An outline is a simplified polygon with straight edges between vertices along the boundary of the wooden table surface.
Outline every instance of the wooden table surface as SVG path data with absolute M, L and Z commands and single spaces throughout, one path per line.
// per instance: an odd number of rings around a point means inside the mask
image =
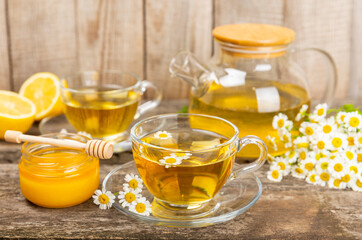
M 12 144 L 0 142 L 0 238 L 69 239 L 79 239 L 83 238 L 102 239 L 106 238 L 119 239 L 274 239 L 362 239 L 362 193 L 354 192 L 350 190 L 341 191 L 311 185 L 299 179 L 288 177 L 280 183 L 273 183 L 266 178 L 267 164 L 256 173 L 263 185 L 263 192 L 258 202 L 245 213 L 226 223 L 200 228 L 171 228 L 152 225 L 137 221 L 122 214 L 113 208 L 105 211 L 101 210 L 89 200 L 77 206 L 63 209 L 48 209 L 39 207 L 27 201 L 21 194 L 18 177 L 18 162 L 20 158 L 20 146 Z M 132 160 L 132 153 L 126 152 L 114 156 L 111 160 L 101 161 L 100 167 L 101 181 L 108 172 L 121 164 Z M 166 101 L 153 113 L 175 112 L 181 108 L 185 101 Z M 35 125 L 29 133 L 33 134 L 39 133 Z

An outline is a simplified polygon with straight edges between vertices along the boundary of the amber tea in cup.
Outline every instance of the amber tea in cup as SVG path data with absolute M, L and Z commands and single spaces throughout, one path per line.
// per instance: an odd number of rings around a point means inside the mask
M 165 114 L 146 119 L 136 124 L 131 130 L 131 134 L 133 145 L 133 154 L 137 169 L 145 185 L 155 198 L 153 205 L 157 204 L 170 209 L 192 209 L 199 208 L 211 200 L 231 177 L 236 177 L 242 174 L 256 170 L 264 163 L 267 153 L 265 145 L 259 138 L 252 135 L 238 139 L 238 129 L 230 122 L 221 118 L 212 116 L 195 114 Z M 234 160 L 238 151 L 248 144 L 256 144 L 260 149 L 260 156 L 256 161 L 233 171 Z M 220 131 L 215 131 L 214 124 L 219 126 Z
M 153 84 L 147 81 L 141 81 L 136 75 L 111 71 L 98 72 L 94 71 L 83 72 L 73 77 L 69 77 L 62 79 L 61 94 L 64 105 L 64 112 L 69 122 L 78 131 L 88 132 L 94 138 L 98 138 L 117 142 L 126 139 L 126 131 L 135 117 L 145 112 L 154 108 L 159 104 L 161 96 L 159 92 Z M 156 93 L 154 99 L 140 105 L 142 95 L 146 88 L 152 88 Z

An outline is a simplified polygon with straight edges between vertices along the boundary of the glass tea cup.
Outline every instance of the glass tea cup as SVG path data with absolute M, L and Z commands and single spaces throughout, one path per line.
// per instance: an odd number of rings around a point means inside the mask
M 153 215 L 171 218 L 186 218 L 211 214 L 216 208 L 217 203 L 212 202 L 213 197 L 217 194 L 227 181 L 248 173 L 256 171 L 263 165 L 267 157 L 267 149 L 264 142 L 260 138 L 253 136 L 238 137 L 239 131 L 235 125 L 228 121 L 218 117 L 206 115 L 180 113 L 182 114 L 167 114 L 150 117 L 135 124 L 131 130 L 131 136 L 134 160 L 138 171 L 146 187 L 154 197 L 152 207 Z M 234 161 L 237 153 L 248 144 L 255 144 L 260 150 L 259 157 L 253 162 L 233 169 Z M 215 125 L 220 126 L 215 129 Z
M 86 71 L 70 77 L 64 77 L 61 81 L 61 98 L 64 105 L 64 112 L 67 119 L 72 126 L 78 131 L 86 132 L 95 138 L 111 141 L 115 146 L 115 151 L 117 151 L 117 144 L 126 139 L 128 136 L 127 130 L 133 120 L 148 111 L 158 106 L 161 100 L 161 93 L 154 84 L 148 81 L 142 81 L 137 75 L 110 70 L 101 72 L 93 71 Z M 146 89 L 150 89 L 154 91 L 153 98 L 140 105 L 141 98 Z

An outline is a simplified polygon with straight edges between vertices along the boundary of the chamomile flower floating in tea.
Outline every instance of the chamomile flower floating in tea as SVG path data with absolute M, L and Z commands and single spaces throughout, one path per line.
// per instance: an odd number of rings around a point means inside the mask
M 133 189 L 127 188 L 129 187 L 124 187 L 124 191 L 120 191 L 118 197 L 120 199 L 119 202 L 124 208 L 128 206 L 128 207 L 131 206 L 132 202 L 137 201 L 135 200 L 139 198 L 142 196 L 138 193 L 141 191 L 136 191 Z
M 312 114 L 307 114 L 302 107 L 297 119 L 303 120 L 299 127 L 293 125 L 288 129 L 285 123 L 289 121 L 286 116 L 279 114 L 274 117 L 274 129 L 278 130 L 279 138 L 268 138 L 272 145 L 281 142 L 291 147 L 289 151 L 284 154 L 277 156 L 270 157 L 271 166 L 266 177 L 273 181 L 281 181 L 283 177 L 290 173 L 293 177 L 305 179 L 309 183 L 337 189 L 351 188 L 355 191 L 362 191 L 362 113 L 350 105 L 345 105 L 342 109 L 330 111 L 336 111 L 336 116 L 327 117 L 328 112 L 326 104 L 318 104 Z
M 166 131 L 159 131 L 155 133 L 154 136 L 154 137 L 158 139 L 162 139 L 164 140 L 168 139 L 172 137 L 172 135 Z
M 173 157 L 178 158 L 182 160 L 185 160 L 191 158 L 189 157 L 193 155 L 191 153 L 183 152 L 177 152 L 175 153 L 171 153 L 170 156 Z
M 102 192 L 101 190 L 97 190 L 95 191 L 95 195 L 92 196 L 94 200 L 93 202 L 97 205 L 99 205 L 99 208 L 103 210 L 105 210 L 111 208 L 113 203 L 115 202 L 115 196 L 109 191 L 104 190 L 106 189 L 102 189 Z
M 182 159 L 181 157 L 167 156 L 165 157 L 164 158 L 159 160 L 159 162 L 160 164 L 165 166 L 165 168 L 169 168 L 173 166 L 180 165 L 182 163 Z
M 130 211 L 141 215 L 148 216 L 152 213 L 151 206 L 150 202 L 144 197 L 141 197 L 132 202 L 132 203 L 129 208 Z
M 143 184 L 142 179 L 138 176 L 134 174 L 127 174 L 125 177 L 125 181 L 128 183 L 123 184 L 124 188 L 130 188 L 135 191 L 137 192 L 141 192 L 142 190 Z

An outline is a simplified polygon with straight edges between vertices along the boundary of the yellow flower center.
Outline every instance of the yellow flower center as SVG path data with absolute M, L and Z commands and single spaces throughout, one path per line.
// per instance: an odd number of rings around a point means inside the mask
M 301 148 L 308 148 L 309 144 L 307 143 L 300 143 L 296 145 L 298 146 L 296 147 Z
M 337 179 L 336 178 L 333 182 L 333 184 L 335 187 L 339 187 L 341 182 L 341 180 Z
M 287 135 L 283 135 L 283 141 L 285 142 L 289 142 L 289 137 Z
M 282 128 L 284 125 L 284 120 L 283 119 L 279 119 L 277 123 L 279 128 Z
M 321 168 L 324 170 L 328 168 L 329 163 L 328 162 L 324 162 L 321 164 Z
M 342 139 L 338 137 L 334 137 L 336 138 L 333 138 L 332 143 L 332 145 L 336 148 L 338 148 L 342 146 Z
M 161 138 L 167 138 L 168 136 L 168 134 L 164 133 L 160 133 L 159 136 Z
M 354 156 L 354 155 L 351 151 L 347 151 L 346 153 L 346 157 L 350 160 L 352 160 Z
M 295 155 L 295 151 L 291 151 L 288 156 L 290 159 L 294 157 Z
M 338 163 L 334 165 L 334 170 L 337 172 L 339 172 L 343 170 L 343 165 L 339 163 Z
M 325 125 L 323 128 L 323 132 L 326 133 L 326 134 L 331 132 L 332 131 L 332 127 L 329 125 Z
M 353 127 L 358 127 L 360 123 L 360 120 L 356 117 L 351 117 L 349 123 L 350 126 Z
M 310 127 L 306 127 L 305 130 L 306 135 L 313 135 L 314 132 L 312 128 Z
M 127 194 L 126 192 L 125 199 L 128 203 L 134 202 L 132 201 L 136 200 L 136 197 L 134 193 L 128 192 Z
M 282 170 L 285 170 L 285 166 L 286 167 L 284 163 L 282 162 L 278 162 L 278 164 L 276 165 L 280 166 L 281 171 Z
M 314 164 L 310 163 L 306 163 L 308 164 L 305 164 L 305 168 L 309 171 L 312 171 L 314 167 Z
M 349 146 L 353 146 L 354 144 L 354 138 L 352 137 L 348 137 L 347 140 L 348 140 L 348 144 Z
M 359 137 L 358 140 L 359 143 L 362 144 L 362 137 Z
M 109 198 L 106 194 L 102 194 L 98 196 L 98 199 L 101 204 L 107 204 L 109 202 Z
M 316 182 L 316 178 L 315 180 L 316 175 L 314 174 L 312 174 L 309 179 L 311 182 Z
M 146 207 L 144 203 L 137 203 L 136 207 L 135 208 L 137 212 L 142 213 L 146 210 Z
M 327 156 L 322 153 L 318 153 L 316 156 L 316 160 L 318 160 L 324 157 L 325 157 Z
M 323 172 L 320 176 L 321 180 L 326 181 L 328 181 L 330 179 L 330 175 L 327 173 Z
M 351 179 L 350 175 L 348 174 L 346 174 L 343 178 L 342 176 L 342 181 L 348 183 Z
M 173 164 L 177 162 L 178 161 L 174 158 L 169 158 L 164 161 L 169 164 Z
M 303 150 L 303 152 L 301 152 L 299 156 L 301 160 L 305 160 L 306 158 L 306 154 Z
M 296 168 L 295 171 L 296 173 L 301 174 L 303 173 L 303 170 L 300 168 Z
M 341 115 L 340 118 L 341 121 L 344 121 L 345 115 Z
M 356 166 L 351 166 L 350 169 L 350 171 L 354 171 L 356 175 L 358 171 L 358 170 Z
M 361 181 L 357 179 L 356 184 L 358 187 L 362 188 L 362 182 Z
M 318 109 L 317 114 L 318 116 L 322 116 L 324 114 L 324 110 L 325 109 L 322 108 Z
M 317 145 L 318 149 L 324 149 L 325 145 L 326 144 L 322 141 L 318 141 Z
M 358 162 L 362 162 L 362 153 L 358 153 L 360 154 L 357 154 L 357 160 Z
M 133 179 L 129 181 L 129 186 L 134 189 L 136 189 L 138 187 L 138 183 L 137 180 Z

